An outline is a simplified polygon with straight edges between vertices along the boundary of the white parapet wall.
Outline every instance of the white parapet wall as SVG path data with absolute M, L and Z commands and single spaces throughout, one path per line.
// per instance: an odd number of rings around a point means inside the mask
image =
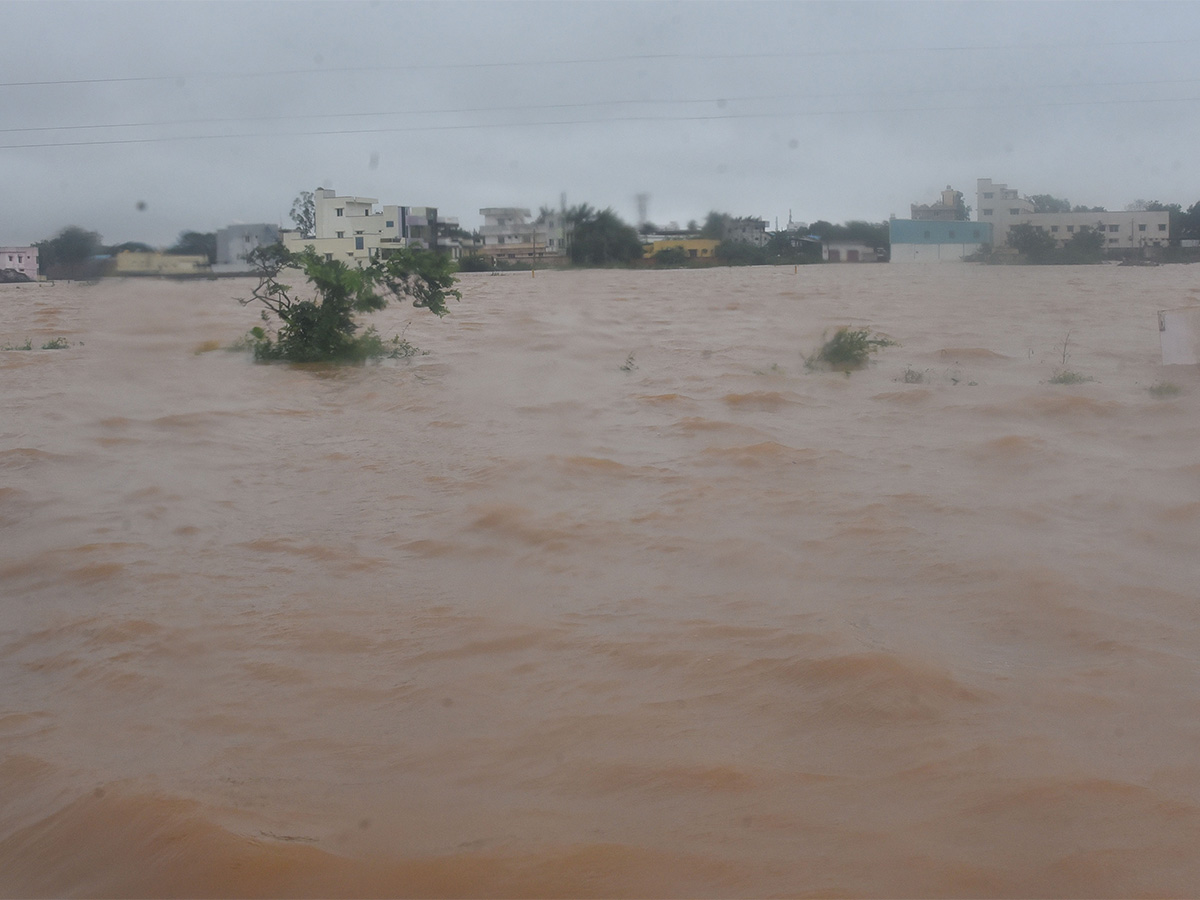
M 1193 365 L 1200 364 L 1200 306 L 1187 307 L 1161 311 L 1158 313 L 1162 361 L 1163 365 Z

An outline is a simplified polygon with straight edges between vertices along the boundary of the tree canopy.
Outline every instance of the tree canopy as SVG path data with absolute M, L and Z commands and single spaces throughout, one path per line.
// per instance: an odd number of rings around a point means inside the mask
M 179 237 L 175 244 L 166 250 L 167 254 L 182 255 L 201 255 L 206 257 L 211 265 L 216 262 L 217 248 L 215 233 L 201 233 L 193 231 L 185 231 L 180 233 Z
M 578 265 L 598 265 L 627 264 L 642 258 L 644 250 L 636 229 L 621 220 L 610 207 L 599 212 L 585 203 L 569 209 L 565 218 L 571 226 L 569 252 L 572 262 Z
M 63 229 L 54 237 L 34 244 L 39 250 L 39 264 L 42 274 L 52 278 L 80 278 L 93 277 L 96 273 L 89 260 L 104 251 L 100 234 L 72 225 Z
M 315 237 L 315 200 L 312 192 L 301 191 L 294 200 L 290 213 L 291 218 L 302 236 L 308 238 Z
M 1057 198 L 1047 194 L 1037 194 L 1028 198 L 1034 203 L 1034 213 L 1067 213 L 1072 211 L 1069 200 Z
M 708 213 L 704 223 L 700 230 L 700 238 L 722 241 L 726 238 L 729 227 L 733 219 L 732 215 L 714 210 Z
M 1056 247 L 1056 241 L 1050 234 L 1030 224 L 1024 223 L 1009 227 L 1006 243 L 1029 261 L 1035 263 L 1047 262 Z
M 414 307 L 427 309 L 439 316 L 445 315 L 447 297 L 461 298 L 460 292 L 454 288 L 453 265 L 448 257 L 432 252 L 399 247 L 387 259 L 377 259 L 361 269 L 338 260 L 326 260 L 309 247 L 297 254 L 278 244 L 256 248 L 247 257 L 260 281 L 249 298 L 240 301 L 243 305 L 257 301 L 264 307 L 262 315 L 269 328 L 257 327 L 250 334 L 256 359 L 298 362 L 354 362 L 385 355 L 402 355 L 400 338 L 392 339 L 392 352 L 372 326 L 359 334 L 355 315 L 384 309 L 390 300 L 412 298 Z M 278 280 L 285 269 L 297 269 L 303 273 L 316 296 L 311 299 L 300 299 L 289 286 Z
M 1104 254 L 1104 234 L 1087 226 L 1081 228 L 1060 248 L 1056 239 L 1051 234 L 1030 224 L 1023 223 L 1010 227 L 1007 238 L 1008 245 L 1016 250 L 1027 262 L 1037 264 L 1088 264 L 1101 262 Z

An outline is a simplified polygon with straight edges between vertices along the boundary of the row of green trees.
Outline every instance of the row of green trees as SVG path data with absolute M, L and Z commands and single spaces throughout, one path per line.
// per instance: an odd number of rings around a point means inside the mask
M 1104 255 L 1104 233 L 1086 226 L 1073 233 L 1071 238 L 1061 248 L 1053 235 L 1030 224 L 1023 223 L 1010 227 L 1007 238 L 1008 246 L 1016 250 L 1029 262 L 1037 264 L 1087 264 L 1100 262 Z

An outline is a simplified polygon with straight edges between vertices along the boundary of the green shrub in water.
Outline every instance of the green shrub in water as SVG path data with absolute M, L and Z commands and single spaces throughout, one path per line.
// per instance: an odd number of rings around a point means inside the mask
M 895 346 L 896 342 L 884 336 L 873 333 L 867 329 L 853 329 L 846 326 L 837 330 L 832 338 L 826 340 L 814 356 L 806 359 L 806 365 L 810 368 L 827 368 L 840 371 L 847 371 L 864 367 L 872 354 L 883 347 Z
M 255 268 L 259 281 L 250 298 L 239 301 L 244 305 L 258 300 L 265 307 L 261 315 L 267 327 L 254 327 L 248 336 L 256 359 L 298 362 L 357 362 L 384 356 L 410 356 L 419 351 L 401 338 L 385 341 L 372 326 L 360 332 L 355 315 L 384 309 L 390 300 L 412 298 L 414 307 L 425 308 L 439 316 L 445 315 L 447 297 L 462 298 L 454 287 L 453 264 L 445 255 L 399 247 L 385 259 L 377 259 L 361 268 L 319 256 L 311 246 L 296 254 L 278 244 L 255 249 L 247 258 Z M 278 279 L 287 268 L 301 271 L 316 296 L 312 299 L 299 299 Z
M 1066 385 L 1075 385 L 1094 381 L 1094 378 L 1072 371 L 1060 370 L 1049 380 L 1051 384 Z

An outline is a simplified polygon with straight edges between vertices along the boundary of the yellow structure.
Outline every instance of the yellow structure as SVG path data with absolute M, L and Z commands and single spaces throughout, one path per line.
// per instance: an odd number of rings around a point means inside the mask
M 211 270 L 208 257 L 201 255 L 177 255 L 158 252 L 123 251 L 117 254 L 113 271 L 115 275 L 194 275 L 207 273 Z
M 651 257 L 663 250 L 675 248 L 683 250 L 689 258 L 700 259 L 712 259 L 719 241 L 710 239 L 698 239 L 668 239 L 651 242 L 643 245 L 644 252 L 646 257 Z

